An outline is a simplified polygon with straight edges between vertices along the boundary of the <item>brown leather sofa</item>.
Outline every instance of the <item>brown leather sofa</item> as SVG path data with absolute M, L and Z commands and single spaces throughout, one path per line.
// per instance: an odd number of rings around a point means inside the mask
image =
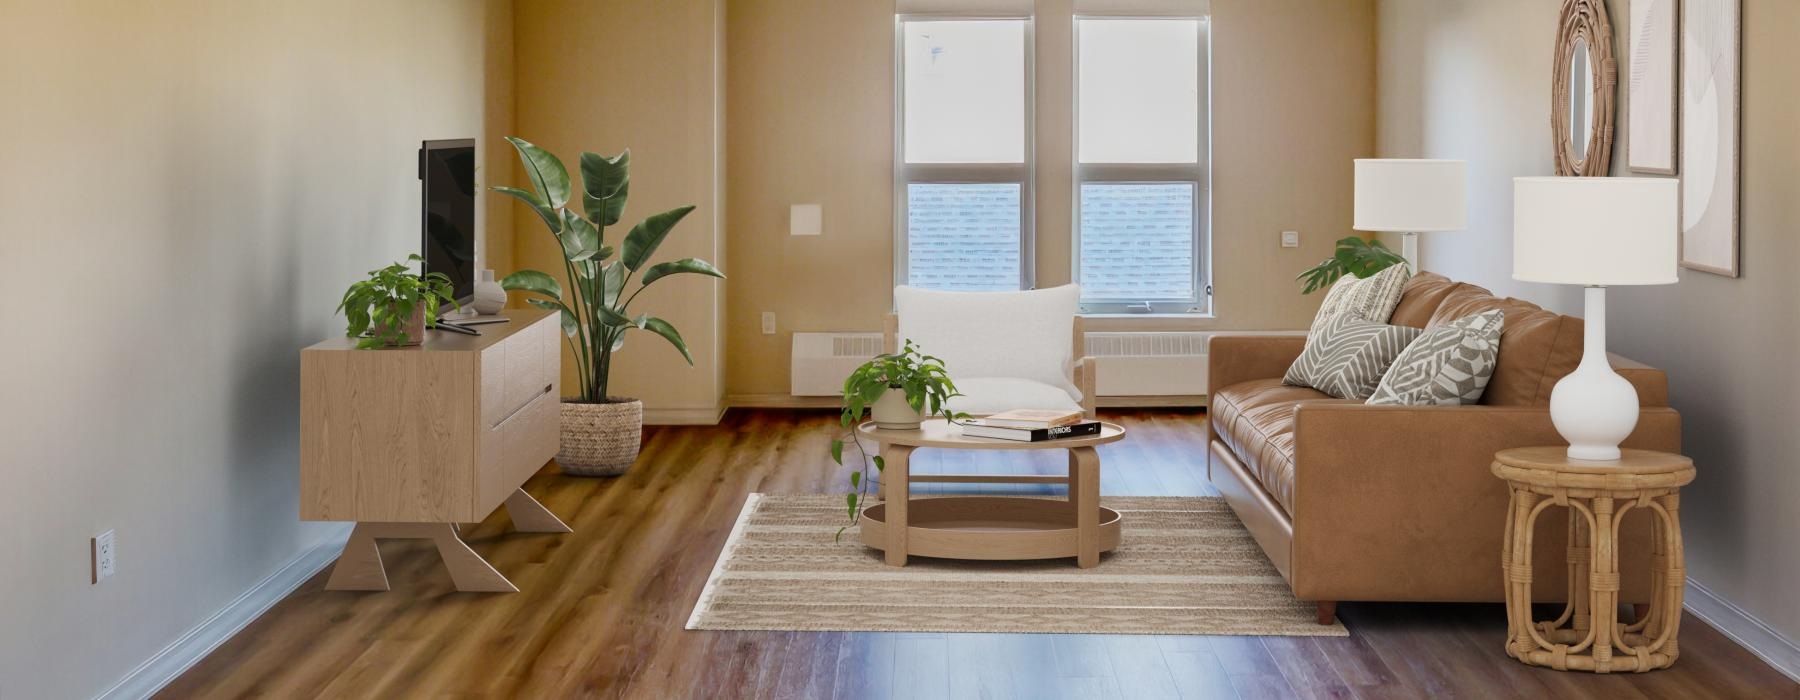
M 1494 308 L 1506 313 L 1497 366 L 1480 404 L 1465 406 L 1372 406 L 1281 383 L 1281 376 L 1302 350 L 1304 338 L 1293 336 L 1219 336 L 1210 347 L 1209 476 L 1300 599 L 1318 602 L 1320 623 L 1332 621 L 1337 601 L 1503 601 L 1499 557 L 1509 492 L 1489 470 L 1495 451 L 1511 447 L 1565 444 L 1552 425 L 1547 404 L 1553 385 L 1577 365 L 1582 349 L 1582 319 L 1555 314 L 1523 301 L 1499 298 L 1479 287 L 1425 272 L 1409 282 L 1389 323 L 1426 328 Z M 1680 452 L 1680 416 L 1669 406 L 1664 372 L 1614 356 L 1612 365 L 1637 388 L 1643 410 L 1626 447 Z M 1565 517 L 1556 512 L 1539 518 L 1533 584 L 1534 601 L 1562 601 L 1566 587 Z M 1621 529 L 1622 602 L 1648 602 L 1649 522 L 1631 512 Z

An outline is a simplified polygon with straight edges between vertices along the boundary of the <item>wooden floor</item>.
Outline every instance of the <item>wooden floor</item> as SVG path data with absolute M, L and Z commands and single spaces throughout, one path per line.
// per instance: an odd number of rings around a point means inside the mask
M 863 698 L 1602 697 L 1607 698 L 1800 697 L 1795 684 L 1689 615 L 1681 628 L 1681 659 L 1672 669 L 1639 675 L 1593 676 L 1524 667 L 1503 655 L 1504 616 L 1500 605 L 1342 604 L 1350 638 L 1283 638 L 1077 635 L 700 632 L 681 629 L 748 494 L 843 492 L 849 481 L 826 455 L 836 414 L 824 412 L 733 411 L 721 426 L 652 428 L 633 473 L 615 480 L 566 478 L 546 470 L 526 487 L 576 530 L 572 535 L 514 534 L 500 513 L 468 532 L 470 544 L 522 589 L 511 595 L 455 593 L 429 545 L 402 541 L 382 544 L 394 590 L 384 593 L 326 592 L 323 572 L 164 690 L 160 697 L 406 697 Z M 1123 443 L 1103 447 L 1103 493 L 1122 495 L 1215 495 L 1204 476 L 1202 413 L 1107 412 L 1132 432 Z M 1054 473 L 1065 466 L 1060 456 L 1046 453 L 996 465 L 1020 473 Z M 914 470 L 967 469 L 971 454 L 919 452 Z

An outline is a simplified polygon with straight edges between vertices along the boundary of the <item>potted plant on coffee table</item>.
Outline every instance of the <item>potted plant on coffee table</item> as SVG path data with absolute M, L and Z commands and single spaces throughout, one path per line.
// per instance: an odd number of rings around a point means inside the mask
M 845 433 L 830 444 L 831 456 L 836 463 L 843 465 L 843 453 L 846 439 L 855 446 L 861 457 L 857 468 L 850 473 L 852 492 L 846 496 L 851 525 L 859 519 L 859 505 L 866 493 L 870 480 L 868 471 L 871 463 L 878 473 L 886 468 L 882 456 L 869 456 L 855 436 L 855 429 L 866 408 L 877 428 L 900 430 L 917 429 L 928 416 L 939 416 L 952 421 L 968 417 L 966 413 L 950 411 L 946 405 L 949 399 L 960 395 L 939 358 L 923 354 L 909 338 L 898 353 L 879 355 L 856 368 L 846 379 L 843 387 L 840 426 Z
M 442 273 L 413 274 L 409 263 L 422 263 L 424 258 L 415 254 L 400 262 L 369 272 L 369 278 L 352 284 L 345 293 L 337 310 L 345 315 L 347 320 L 346 337 L 359 337 L 356 348 L 367 349 L 416 345 L 423 341 L 425 327 L 435 326 L 440 305 L 446 303 L 460 309 L 453 297 L 453 283 Z
M 632 312 L 631 305 L 649 285 L 674 274 L 698 274 L 722 279 L 724 275 L 709 262 L 692 257 L 649 265 L 650 258 L 680 220 L 696 207 L 688 205 L 651 216 L 631 228 L 616 249 L 606 242 L 605 229 L 620 222 L 629 189 L 629 150 L 611 158 L 588 152 L 580 154 L 582 214 L 565 206 L 572 195 L 569 173 L 557 156 L 522 139 L 507 137 L 517 151 L 532 188 L 491 187 L 524 203 L 545 223 L 562 253 L 567 292 L 555 276 L 536 270 L 520 270 L 502 280 L 503 288 L 541 295 L 526 302 L 558 313 L 577 366 L 578 394 L 564 398 L 561 407 L 561 447 L 556 459 L 565 473 L 587 476 L 618 475 L 634 462 L 641 443 L 642 403 L 634 398 L 611 396 L 608 391 L 613 358 L 630 330 L 646 330 L 667 340 L 692 365 L 692 355 L 677 330 L 662 318 Z

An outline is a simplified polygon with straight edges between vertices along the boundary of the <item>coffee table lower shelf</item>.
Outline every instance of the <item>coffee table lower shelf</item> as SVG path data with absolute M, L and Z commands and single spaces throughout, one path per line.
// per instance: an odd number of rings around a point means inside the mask
M 994 496 L 960 496 L 913 499 L 908 501 L 905 551 L 908 555 L 971 560 L 1022 560 L 1076 557 L 1079 553 L 1077 515 L 1073 504 L 1065 500 Z M 860 541 L 871 548 L 885 550 L 888 540 L 886 502 L 864 508 L 861 515 Z M 1121 516 L 1114 510 L 1099 506 L 1097 534 L 1099 552 L 1114 550 L 1121 540 Z

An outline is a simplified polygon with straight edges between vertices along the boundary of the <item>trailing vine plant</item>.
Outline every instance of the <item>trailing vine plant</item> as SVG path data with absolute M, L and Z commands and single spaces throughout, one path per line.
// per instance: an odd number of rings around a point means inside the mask
M 946 404 L 951 397 L 960 396 L 941 359 L 923 354 L 912 340 L 906 339 L 900 352 L 879 355 L 859 366 L 847 377 L 843 386 L 840 425 L 844 432 L 830 444 L 833 461 L 844 466 L 843 454 L 846 440 L 853 444 L 861 457 L 850 475 L 852 490 L 846 497 L 850 523 L 838 529 L 836 537 L 860 520 L 860 504 L 866 498 L 870 477 L 869 469 L 872 464 L 877 476 L 886 468 L 882 456 L 868 454 L 856 436 L 855 430 L 865 411 L 890 390 L 903 390 L 909 407 L 929 417 L 939 416 L 951 421 L 967 418 L 969 414 L 947 410 Z

